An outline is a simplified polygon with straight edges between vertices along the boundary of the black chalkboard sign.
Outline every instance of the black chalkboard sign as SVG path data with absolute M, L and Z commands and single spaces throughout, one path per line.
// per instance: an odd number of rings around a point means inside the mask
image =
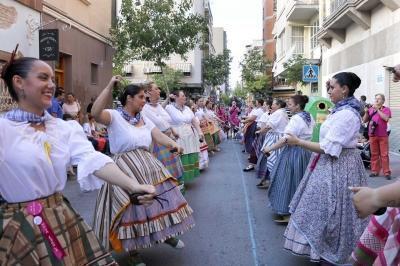
M 39 31 L 39 57 L 41 60 L 48 61 L 57 61 L 59 56 L 59 34 L 58 29 L 42 29 L 40 30 Z

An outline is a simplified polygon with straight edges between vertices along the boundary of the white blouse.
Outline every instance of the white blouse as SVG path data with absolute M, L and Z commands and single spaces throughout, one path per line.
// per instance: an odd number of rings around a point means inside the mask
M 343 148 L 356 148 L 358 138 L 360 125 L 361 121 L 359 116 L 358 116 L 352 111 L 348 109 L 344 109 L 337 112 L 331 115 L 329 115 L 325 121 L 321 126 L 320 131 L 320 147 L 325 153 L 338 158 Z
M 111 153 L 115 154 L 122 153 L 134 150 L 138 148 L 143 148 L 148 150 L 150 146 L 152 141 L 152 137 L 151 132 L 155 125 L 147 117 L 143 116 L 144 124 L 143 126 L 137 127 L 132 125 L 125 120 L 117 110 L 109 109 L 105 109 L 110 113 L 111 117 L 111 123 L 107 127 Z
M 248 117 L 255 116 L 256 116 L 256 120 L 254 121 L 258 121 L 260 118 L 264 113 L 263 109 L 260 106 L 259 108 L 255 108 L 249 113 Z
M 268 112 L 264 112 L 257 122 L 257 127 L 261 127 L 259 128 L 266 126 L 267 121 L 268 122 L 270 115 Z
M 65 121 L 56 118 L 52 118 L 45 122 L 46 131 L 37 131 L 26 122 L 16 122 L 0 117 L 0 194 L 7 201 L 11 203 L 29 201 L 51 195 L 64 189 L 67 179 L 67 170 L 70 165 L 78 165 L 78 182 L 82 185 L 83 183 L 92 185 L 85 185 L 85 188 L 96 189 L 101 187 L 102 181 L 92 175 L 95 171 L 100 169 L 108 163 L 114 162 L 110 158 L 100 153 L 95 151 L 92 145 L 88 140 L 81 126 L 75 121 Z
M 183 111 L 178 110 L 177 108 L 172 105 L 168 105 L 166 108 L 166 110 L 169 114 L 171 116 L 172 122 L 171 124 L 174 126 L 180 126 L 184 124 L 191 124 L 194 117 L 195 117 L 193 113 L 190 109 L 189 107 L 185 106 Z
M 285 110 L 285 109 L 282 108 L 277 110 L 270 115 L 268 120 L 266 123 L 271 129 L 272 132 L 280 133 L 284 133 L 286 127 L 289 121 L 288 116 Z
M 292 117 L 289 122 L 285 128 L 284 132 L 285 134 L 289 133 L 294 135 L 301 139 L 306 140 L 311 140 L 312 136 L 313 130 L 315 123 L 315 122 L 311 115 L 311 121 L 308 127 L 307 124 L 304 120 L 300 115 L 297 114 L 293 116 Z
M 170 116 L 165 110 L 160 103 L 155 106 L 148 104 L 147 104 L 143 107 L 142 114 L 153 122 L 157 128 L 164 132 L 170 128 L 172 120 Z
M 196 117 L 200 120 L 207 118 L 206 116 L 207 110 L 206 112 L 205 108 L 198 108 L 195 114 Z

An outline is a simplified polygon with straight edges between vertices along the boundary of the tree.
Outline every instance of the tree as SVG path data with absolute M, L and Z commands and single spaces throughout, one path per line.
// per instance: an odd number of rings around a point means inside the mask
M 162 69 L 165 65 L 165 61 L 173 54 L 177 54 L 184 58 L 186 53 L 194 48 L 199 44 L 207 29 L 206 22 L 203 16 L 191 12 L 192 0 L 148 0 L 142 1 L 142 5 L 138 6 L 131 0 L 122 0 L 121 9 L 114 28 L 111 29 L 111 33 L 113 45 L 116 49 L 114 57 L 114 64 L 117 69 L 133 59 L 153 62 Z
M 248 94 L 248 92 L 238 83 L 237 83 L 233 91 L 233 96 L 235 96 L 241 99 L 246 99 Z
M 266 69 L 270 66 L 270 62 L 266 60 L 261 49 L 256 47 L 247 52 L 244 57 L 240 65 L 242 69 L 242 78 L 244 82 L 244 89 L 254 94 L 257 94 L 263 96 L 269 94 L 269 88 L 271 88 L 271 77 L 266 75 Z
M 282 75 L 286 80 L 287 83 L 295 86 L 297 83 L 301 83 L 302 85 L 306 85 L 307 83 L 302 80 L 303 65 L 307 64 L 306 60 L 304 59 L 302 55 L 298 55 L 293 57 L 283 64 L 285 71 L 283 75 Z
M 165 88 L 172 89 L 180 89 L 181 85 L 181 80 L 184 76 L 182 72 L 178 70 L 175 70 L 167 66 L 163 68 L 163 73 L 159 74 L 156 74 L 152 75 L 152 77 L 154 81 L 161 89 L 162 90 L 167 93 L 170 92 Z
M 230 56 L 231 52 L 229 49 L 225 49 L 223 54 L 217 55 L 211 55 L 203 61 L 203 75 L 205 84 L 213 87 L 221 85 L 228 82 L 230 73 L 230 64 L 233 58 Z

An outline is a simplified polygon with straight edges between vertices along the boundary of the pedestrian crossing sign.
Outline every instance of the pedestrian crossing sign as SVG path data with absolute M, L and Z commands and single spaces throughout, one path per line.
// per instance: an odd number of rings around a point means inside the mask
M 318 81 L 319 69 L 318 65 L 303 65 L 303 73 L 302 78 L 303 82 L 317 83 Z

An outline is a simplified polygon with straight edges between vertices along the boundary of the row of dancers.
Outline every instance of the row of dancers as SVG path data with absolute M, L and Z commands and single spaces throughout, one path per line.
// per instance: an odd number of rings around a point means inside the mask
M 394 184 L 375 189 L 367 188 L 366 173 L 360 154 L 356 147 L 361 123 L 361 103 L 353 96 L 362 81 L 356 74 L 349 72 L 340 72 L 332 77 L 327 84 L 327 92 L 331 100 L 335 105 L 326 120 L 321 125 L 319 142 L 310 142 L 315 122 L 310 113 L 304 111 L 308 96 L 297 95 L 290 97 L 287 108 L 284 101 L 276 99 L 271 103 L 269 112 L 262 112 L 262 101 L 257 101 L 256 107 L 244 119 L 244 139 L 245 149 L 249 156 L 249 165 L 243 171 L 250 171 L 257 168 L 257 177 L 262 180 L 258 186 L 268 188 L 268 205 L 277 216 L 276 222 L 287 224 L 284 236 L 284 248 L 296 255 L 307 256 L 313 261 L 335 265 L 398 265 L 400 261 L 400 242 L 398 237 L 399 231 L 400 212 L 398 208 L 390 208 L 385 212 L 381 209 L 376 214 L 382 216 L 372 216 L 369 225 L 367 218 L 381 207 L 399 207 L 398 195 L 394 191 L 400 186 Z M 285 108 L 293 114 L 289 121 Z
M 192 210 L 181 191 L 185 182 L 193 180 L 200 174 L 199 163 L 201 142 L 207 143 L 216 150 L 219 143 L 217 136 L 207 141 L 206 134 L 217 133 L 218 122 L 211 115 L 205 117 L 213 131 L 200 128 L 202 122 L 186 104 L 186 97 L 183 91 L 176 91 L 165 104 L 159 104 L 160 90 L 154 82 L 143 86 L 127 85 L 119 99 L 123 107 L 115 109 L 106 108 L 112 96 L 112 90 L 121 80 L 121 76 L 114 76 L 92 106 L 91 115 L 107 129 L 112 158 L 95 151 L 81 127 L 76 121 L 64 121 L 50 115 L 46 110 L 51 104 L 55 88 L 53 71 L 48 64 L 35 58 L 24 57 L 15 59 L 16 50 L 2 70 L 1 76 L 18 107 L 0 117 L 0 209 L 1 232 L 0 237 L 0 264 L 33 265 L 117 265 L 110 251 L 128 253 L 131 265 L 143 265 L 136 250 L 150 247 L 158 243 L 165 243 L 175 248 L 184 248 L 184 243 L 176 237 L 191 229 L 195 224 Z M 96 202 L 93 230 L 72 207 L 62 193 L 67 182 L 67 170 L 71 165 L 77 165 L 77 180 L 85 190 L 100 189 Z

